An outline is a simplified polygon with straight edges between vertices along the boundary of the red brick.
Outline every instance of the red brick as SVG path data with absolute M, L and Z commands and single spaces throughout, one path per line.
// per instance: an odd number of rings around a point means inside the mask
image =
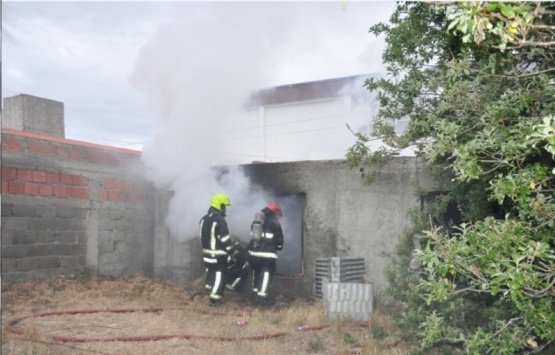
M 108 193 L 108 200 L 115 201 L 117 201 L 119 198 L 119 191 L 117 190 L 109 190 Z
M 117 179 L 114 179 L 114 188 L 122 190 L 125 189 L 126 185 L 125 181 Z
M 64 173 L 61 173 L 60 176 L 60 183 L 66 185 L 72 185 L 73 179 L 73 175 Z
M 129 201 L 130 198 L 129 193 L 130 192 L 124 191 L 120 191 L 120 200 L 125 201 Z
M 72 147 L 69 153 L 69 158 L 73 160 L 81 160 L 83 157 L 83 152 L 81 148 L 73 147 Z
M 114 179 L 105 179 L 103 185 L 105 189 L 110 189 L 114 188 Z
M 99 192 L 99 198 L 102 200 L 108 200 L 108 191 L 105 189 L 101 189 Z
M 2 181 L 1 190 L 2 193 L 7 193 L 8 191 L 8 181 Z
M 134 201 L 140 201 L 145 200 L 146 195 L 144 193 L 140 192 L 133 191 L 135 192 L 129 192 L 129 200 Z
M 8 187 L 8 192 L 14 194 L 20 194 L 24 193 L 24 183 L 17 181 L 10 181 Z
M 87 152 L 87 159 L 89 162 L 103 164 L 110 165 L 110 160 L 108 155 L 104 153 L 92 149 L 88 149 Z
M 28 181 L 32 181 L 32 170 L 24 169 L 18 169 L 17 172 L 17 176 L 19 180 Z
M 57 185 L 53 187 L 53 195 L 60 197 L 66 197 L 66 188 L 65 186 L 61 186 Z
M 87 188 L 73 187 L 67 187 L 66 189 L 67 193 L 67 197 L 80 198 L 88 199 L 89 197 L 89 189 Z
M 42 171 L 33 171 L 32 176 L 33 174 L 32 181 L 37 182 L 46 182 L 46 172 Z
M 109 157 L 109 165 L 113 166 L 115 167 L 120 165 L 120 161 L 117 157 L 113 156 L 111 157 Z
M 59 146 L 57 150 L 56 149 L 57 157 L 57 158 L 64 159 L 68 159 L 70 155 L 70 148 L 66 146 Z
M 55 157 L 57 154 L 57 147 L 51 144 L 51 143 L 32 140 L 30 140 L 29 143 L 29 153 L 32 154 L 44 156 L 48 156 Z
M 79 186 L 85 186 L 87 185 L 87 181 L 84 177 L 75 175 L 73 176 L 72 177 L 72 185 Z
M 60 180 L 60 174 L 58 173 L 53 173 L 47 172 L 46 175 L 46 182 L 51 184 L 58 183 Z
M 1 171 L 2 175 L 2 180 L 12 180 L 16 179 L 17 175 L 17 169 L 15 168 L 6 167 L 2 167 Z
M 52 196 L 53 194 L 53 187 L 50 185 L 40 184 L 39 187 L 39 195 L 44 196 Z
M 22 151 L 22 148 L 19 140 L 12 138 L 3 138 L 2 141 L 2 150 L 11 151 Z
M 24 186 L 24 192 L 25 194 L 36 195 L 38 194 L 38 184 L 32 183 L 25 183 Z

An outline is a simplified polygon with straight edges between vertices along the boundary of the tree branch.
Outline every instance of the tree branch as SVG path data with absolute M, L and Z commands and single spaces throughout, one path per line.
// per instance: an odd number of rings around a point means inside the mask
M 524 74 L 516 75 L 504 75 L 492 74 L 475 69 L 471 68 L 467 68 L 472 72 L 474 72 L 482 75 L 494 77 L 511 78 L 523 78 L 530 77 L 547 73 L 555 71 L 555 68 L 551 68 L 541 71 Z M 555 45 L 555 42 L 552 43 Z

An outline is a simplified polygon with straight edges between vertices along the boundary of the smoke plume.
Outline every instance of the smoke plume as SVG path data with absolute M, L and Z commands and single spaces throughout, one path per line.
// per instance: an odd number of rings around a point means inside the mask
M 179 241 L 197 237 L 199 220 L 209 208 L 211 197 L 218 192 L 229 196 L 231 203 L 227 218 L 231 232 L 243 240 L 247 238 L 255 211 L 262 209 L 273 197 L 258 186 L 254 186 L 237 166 L 224 169 L 215 168 L 215 163 L 223 161 L 221 153 L 221 142 L 226 138 L 224 126 L 240 108 L 253 90 L 281 84 L 290 72 L 307 73 L 314 69 L 314 59 L 333 66 L 335 58 L 342 58 L 343 53 L 329 52 L 325 57 L 315 58 L 310 55 L 311 51 L 326 41 L 342 36 L 342 24 L 330 23 L 328 29 L 312 19 L 328 12 L 342 17 L 341 3 L 244 2 L 189 2 L 172 4 L 172 19 L 158 28 L 156 35 L 143 47 L 132 77 L 133 83 L 145 92 L 160 122 L 160 128 L 152 142 L 143 149 L 143 160 L 148 169 L 149 177 L 158 188 L 173 191 L 166 222 L 172 233 Z M 321 77 L 308 78 L 300 76 L 296 82 L 330 78 L 325 74 Z M 283 66 L 283 62 L 296 63 L 295 70 Z M 343 68 L 346 75 L 353 75 L 353 68 Z M 349 15 L 362 16 L 354 9 Z M 343 16 L 340 21 L 350 21 L 349 16 Z

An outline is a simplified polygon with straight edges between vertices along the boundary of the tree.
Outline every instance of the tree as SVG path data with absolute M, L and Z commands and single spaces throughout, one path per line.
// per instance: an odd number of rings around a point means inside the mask
M 421 266 L 417 280 L 399 280 L 400 267 L 406 268 L 406 263 L 397 262 L 390 273 L 393 292 L 406 306 L 405 317 L 420 325 L 418 335 L 422 348 L 432 348 L 444 343 L 462 347 L 470 354 L 539 352 L 555 340 L 555 3 L 505 2 L 500 3 L 476 2 L 430 3 L 400 3 L 388 24 L 379 23 L 369 30 L 376 35 L 386 34 L 387 47 L 382 57 L 390 76 L 380 80 L 367 80 L 366 87 L 378 93 L 380 108 L 376 118 L 378 125 L 373 134 L 398 147 L 417 144 L 425 157 L 435 164 L 447 166 L 454 179 L 433 205 L 416 219 L 420 222 L 411 237 L 417 238 L 421 246 L 413 255 Z M 441 213 L 433 213 L 432 209 L 450 204 L 457 206 L 462 222 L 443 221 Z M 397 136 L 384 122 L 410 116 L 409 128 L 403 136 Z M 347 158 L 352 164 L 363 164 L 373 152 L 351 149 Z M 357 145 L 364 144 L 365 137 L 359 134 Z

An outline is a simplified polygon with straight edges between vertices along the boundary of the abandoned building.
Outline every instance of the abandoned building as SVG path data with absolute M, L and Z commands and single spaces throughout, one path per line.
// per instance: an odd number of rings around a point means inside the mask
M 9 283 L 31 279 L 42 279 L 84 272 L 105 276 L 117 277 L 139 273 L 184 286 L 202 276 L 204 271 L 198 238 L 182 243 L 172 236 L 164 221 L 171 191 L 159 191 L 146 179 L 140 151 L 119 148 L 66 139 L 64 135 L 63 103 L 23 94 L 5 99 L 2 132 L 2 280 Z M 371 184 L 365 183 L 360 169 L 349 167 L 344 159 L 306 160 L 238 164 L 251 181 L 281 196 L 289 196 L 300 211 L 285 242 L 292 246 L 283 251 L 293 256 L 279 265 L 273 287 L 299 297 L 318 297 L 318 263 L 333 258 L 363 260 L 362 281 L 371 284 L 375 298 L 388 286 L 383 272 L 388 262 L 387 253 L 392 253 L 405 229 L 410 226 L 409 211 L 421 205 L 416 190 L 432 190 L 434 185 L 425 160 L 415 156 L 400 156 L 392 159 L 379 170 Z M 272 111 L 285 110 L 289 113 L 294 107 L 290 95 L 295 94 L 299 105 L 307 106 L 303 110 L 325 110 L 339 102 L 341 110 L 353 106 L 351 99 L 337 91 L 340 86 L 332 87 L 325 98 L 312 96 L 304 87 L 278 87 L 272 95 L 262 92 L 248 103 L 246 109 L 259 119 L 268 119 Z M 253 143 L 264 145 L 264 156 L 271 156 L 272 139 Z M 308 108 L 311 100 L 317 103 Z

